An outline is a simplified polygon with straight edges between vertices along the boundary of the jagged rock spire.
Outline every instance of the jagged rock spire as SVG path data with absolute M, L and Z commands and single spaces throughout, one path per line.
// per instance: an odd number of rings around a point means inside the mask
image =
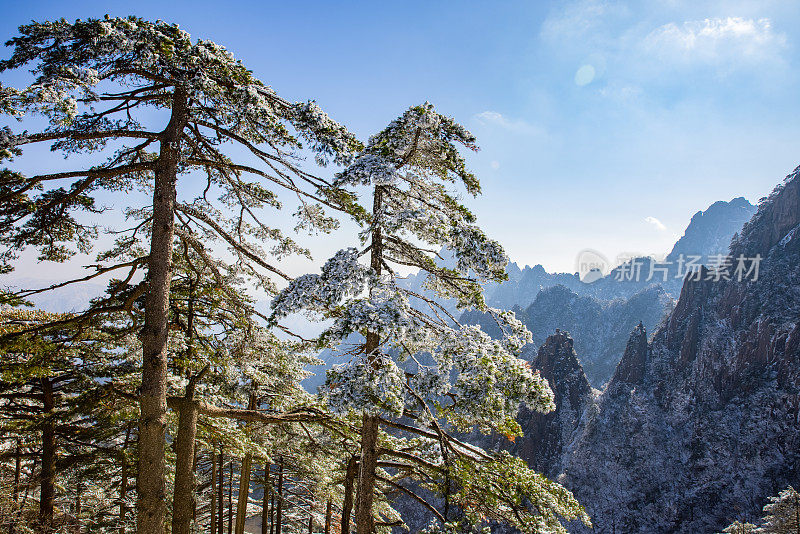
M 561 465 L 560 460 L 564 450 L 571 440 L 570 436 L 579 426 L 582 415 L 591 400 L 591 387 L 575 352 L 572 338 L 568 332 L 556 329 L 555 333 L 547 338 L 544 344 L 540 347 L 537 355 L 532 364 L 550 384 L 554 394 L 556 410 L 548 414 L 544 414 L 523 410 L 518 418 L 525 435 L 513 445 L 512 450 L 528 462 L 531 467 L 552 476 L 559 472 Z
M 614 375 L 609 386 L 609 390 L 616 388 L 623 384 L 634 386 L 642 381 L 645 374 L 648 355 L 648 349 L 647 334 L 644 326 L 641 321 L 631 333 L 624 354 L 617 367 Z
M 705 269 L 684 283 L 679 302 L 648 343 L 648 335 L 640 325 L 633 330 L 623 356 L 606 391 L 597 399 L 595 412 L 588 413 L 561 460 L 565 484 L 587 508 L 598 531 L 639 532 L 717 532 L 731 522 L 733 509 L 743 518 L 758 518 L 766 499 L 779 488 L 798 483 L 800 459 L 800 319 L 800 168 L 760 204 L 759 211 L 731 244 L 731 256 L 761 257 L 758 279 L 714 279 Z

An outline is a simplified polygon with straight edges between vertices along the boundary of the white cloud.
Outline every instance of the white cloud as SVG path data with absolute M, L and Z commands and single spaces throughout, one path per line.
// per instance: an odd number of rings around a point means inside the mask
M 721 79 L 736 74 L 745 74 L 736 81 L 753 88 L 787 87 L 794 84 L 794 70 L 789 66 L 792 59 L 792 43 L 787 36 L 791 21 L 785 10 L 765 2 L 721 2 L 701 3 L 678 0 L 631 2 L 612 0 L 566 0 L 555 4 L 542 23 L 539 38 L 544 46 L 565 65 L 590 65 L 597 71 L 590 84 L 601 91 L 605 85 L 638 87 L 646 96 L 654 95 L 658 98 L 670 98 L 671 92 L 659 93 L 660 88 L 671 89 L 680 84 L 701 91 L 706 88 L 714 89 Z M 582 82 L 590 79 L 586 68 L 575 82 Z
M 778 59 L 786 45 L 786 35 L 774 31 L 770 20 L 766 18 L 754 19 L 735 17 L 726 17 L 684 22 L 680 24 L 670 23 L 663 25 L 649 33 L 643 40 L 644 49 L 662 59 L 686 64 L 697 63 L 728 63 L 732 64 L 751 63 Z
M 500 164 L 498 161 L 494 160 L 490 162 L 490 164 L 491 168 L 496 170 L 500 168 Z
M 665 225 L 658 219 L 657 218 L 652 216 L 649 216 L 644 218 L 644 221 L 654 226 L 657 230 L 662 231 L 666 231 L 667 229 Z
M 540 127 L 533 125 L 522 119 L 511 119 L 498 112 L 487 110 L 475 115 L 475 119 L 482 125 L 495 126 L 512 132 L 530 135 L 545 135 L 545 131 Z

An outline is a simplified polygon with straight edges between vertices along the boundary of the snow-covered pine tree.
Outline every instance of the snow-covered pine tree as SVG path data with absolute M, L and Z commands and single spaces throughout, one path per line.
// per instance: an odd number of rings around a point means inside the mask
M 768 534 L 800 534 L 800 495 L 791 485 L 774 497 L 770 497 L 770 503 L 764 507 L 765 516 L 759 531 Z
M 759 532 L 757 526 L 751 523 L 745 522 L 744 523 L 737 520 L 727 527 L 721 531 L 725 534 L 754 534 Z
M 169 311 L 167 402 L 172 412 L 167 420 L 175 464 L 170 524 L 173 533 L 189 533 L 193 524 L 205 519 L 196 515 L 195 457 L 222 446 L 229 458 L 243 456 L 240 473 L 241 496 L 246 495 L 249 484 L 248 458 L 271 459 L 276 448 L 262 436 L 269 435 L 270 427 L 287 427 L 296 422 L 330 418 L 317 409 L 311 396 L 298 383 L 309 373 L 303 368 L 318 361 L 295 347 L 296 343 L 280 340 L 263 326 L 243 283 L 243 276 L 232 266 L 222 279 L 189 244 L 177 237 L 174 249 Z M 135 336 L 145 312 L 139 299 L 128 313 L 119 313 L 109 316 L 108 327 L 119 337 L 126 336 L 129 343 L 119 356 L 138 369 L 142 358 L 140 345 Z M 135 284 L 112 279 L 107 302 L 125 302 L 136 289 Z M 131 398 L 139 383 L 137 376 L 125 376 L 114 381 L 114 388 L 125 398 Z M 119 253 L 122 260 L 138 256 L 137 246 Z M 243 502 L 237 513 L 237 524 L 241 525 L 246 509 Z M 243 426 L 239 421 L 249 421 L 250 427 Z
M 34 143 L 52 143 L 51 149 L 69 155 L 82 152 L 105 156 L 105 161 L 82 168 L 27 176 L 7 168 L 1 174 L 0 240 L 6 247 L 1 256 L 6 270 L 18 251 L 30 246 L 39 250 L 43 259 L 62 261 L 77 251 L 88 252 L 98 230 L 94 223 L 86 224 L 77 212 L 99 213 L 95 199 L 99 191 L 129 192 L 137 188 L 152 195 L 152 203 L 128 206 L 145 217 L 134 230 L 149 232 L 150 244 L 147 254 L 131 262 L 117 263 L 110 257 L 86 278 L 101 276 L 115 269 L 146 270 L 148 279 L 137 288 L 147 304 L 141 335 L 144 352 L 138 444 L 139 451 L 137 524 L 139 533 L 163 532 L 165 511 L 165 444 L 167 315 L 173 235 L 181 235 L 199 249 L 197 235 L 218 237 L 261 285 L 271 287 L 268 275 L 283 275 L 269 261 L 260 241 L 274 242 L 277 254 L 298 251 L 298 246 L 259 219 L 259 208 L 280 206 L 270 187 L 286 188 L 309 200 L 299 211 L 303 223 L 328 228 L 334 223 L 321 212 L 321 204 L 336 205 L 347 201 L 323 182 L 298 168 L 292 156 L 306 140 L 321 164 L 328 159 L 344 163 L 357 145 L 355 138 L 312 103 L 291 103 L 258 80 L 223 47 L 206 40 L 194 40 L 175 25 L 136 18 L 108 18 L 34 23 L 20 27 L 21 35 L 12 39 L 13 56 L 0 63 L 0 72 L 30 65 L 36 80 L 23 90 L 0 86 L 0 112 L 22 119 L 38 113 L 51 123 L 44 131 L 15 133 L 6 128 L 0 136 L 0 159 L 21 155 L 22 147 Z M 227 144 L 240 146 L 250 157 L 236 162 L 224 148 Z M 191 193 L 178 195 L 179 183 L 202 193 L 190 201 Z M 209 192 L 218 194 L 218 202 L 209 199 Z M 103 313 L 102 305 L 90 313 Z M 193 170 L 203 177 L 189 176 Z
M 452 119 L 436 112 L 430 103 L 413 107 L 372 138 L 353 164 L 336 176 L 335 185 L 366 189 L 373 202 L 357 247 L 341 250 L 324 265 L 321 273 L 299 276 L 273 300 L 273 321 L 302 310 L 332 321 L 320 336 L 321 345 L 338 346 L 359 333 L 364 341 L 349 349 L 350 361 L 328 372 L 325 389 L 330 407 L 339 412 L 355 411 L 362 414 L 360 468 L 356 518 L 357 534 L 372 534 L 377 527 L 372 505 L 378 479 L 406 492 L 384 470 L 378 471 L 379 456 L 389 454 L 396 437 L 381 436 L 380 424 L 415 434 L 416 443 L 427 440 L 424 456 L 404 455 L 414 469 L 433 469 L 442 482 L 446 509 L 436 517 L 447 523 L 451 485 L 456 486 L 456 503 L 466 512 L 486 509 L 478 501 L 500 488 L 493 501 L 515 526 L 529 532 L 564 532 L 559 518 L 589 520 L 569 491 L 535 473 L 511 457 L 494 457 L 451 436 L 450 429 L 465 431 L 476 426 L 484 432 L 495 430 L 513 437 L 521 432 L 514 418 L 523 401 L 530 409 L 546 412 L 554 408 L 552 393 L 547 383 L 517 355 L 530 338 L 528 330 L 510 313 L 486 307 L 481 282 L 504 280 L 507 258 L 499 243 L 488 238 L 449 186 L 459 182 L 473 197 L 481 191 L 477 178 L 469 172 L 458 147 L 476 150 L 475 137 Z M 427 276 L 426 287 L 441 297 L 456 299 L 459 306 L 488 312 L 497 322 L 503 337 L 494 341 L 477 326 L 463 326 L 435 300 L 397 286 L 397 268 L 417 268 Z M 442 246 L 453 253 L 454 267 L 439 266 L 433 257 Z M 424 306 L 411 306 L 412 297 L 424 302 Z M 467 518 L 480 522 L 477 512 Z M 400 423 L 398 417 L 417 425 Z M 368 266 L 359 260 L 368 257 Z M 491 517 L 505 519 L 500 513 Z

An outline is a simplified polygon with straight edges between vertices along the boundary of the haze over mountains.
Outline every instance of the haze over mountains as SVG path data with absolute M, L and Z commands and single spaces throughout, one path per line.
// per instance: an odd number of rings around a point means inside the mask
M 649 280 L 648 264 L 640 267 L 639 280 L 618 280 L 621 269 L 617 267 L 601 279 L 591 283 L 584 283 L 573 273 L 549 273 L 540 265 L 520 267 L 515 263 L 510 263 L 508 267 L 509 280 L 501 284 L 489 284 L 486 289 L 486 299 L 490 306 L 507 309 L 517 306 L 524 308 L 531 304 L 540 290 L 561 284 L 578 294 L 606 300 L 631 296 L 647 286 L 660 283 L 670 295 L 677 298 L 682 284 L 682 276 L 677 276 L 677 264 L 679 257 L 701 256 L 700 263 L 708 264 L 710 256 L 727 253 L 732 238 L 755 213 L 756 207 L 741 196 L 728 202 L 719 200 L 703 211 L 698 211 L 691 219 L 684 233 L 666 257 L 670 270 L 665 284 L 663 273 L 658 272 Z
M 630 331 L 641 322 L 648 331 L 653 331 L 672 309 L 673 299 L 678 297 L 683 279 L 679 272 L 679 258 L 698 257 L 700 263 L 707 264 L 715 255 L 726 254 L 731 240 L 757 209 L 745 199 L 740 197 L 727 202 L 719 201 L 693 216 L 685 232 L 665 258 L 666 273 L 659 273 L 648 280 L 651 258 L 639 259 L 638 274 L 627 279 L 626 266 L 617 267 L 605 276 L 591 283 L 582 282 L 577 274 L 549 273 L 540 265 L 520 269 L 514 262 L 508 266 L 509 280 L 502 284 L 493 284 L 487 287 L 486 298 L 490 306 L 514 310 L 534 335 L 534 342 L 529 350 L 534 352 L 557 329 L 570 331 L 580 361 L 592 386 L 600 389 L 610 378 L 625 348 Z M 466 312 L 459 320 L 466 323 L 479 323 L 491 336 L 497 327 L 490 321 L 486 321 L 479 312 Z

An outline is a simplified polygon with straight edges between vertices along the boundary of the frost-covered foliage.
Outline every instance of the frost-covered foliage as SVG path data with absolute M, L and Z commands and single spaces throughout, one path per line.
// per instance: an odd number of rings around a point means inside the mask
M 570 492 L 559 484 L 528 468 L 522 460 L 503 451 L 490 462 L 478 464 L 461 460 L 456 462 L 455 478 L 462 484 L 456 498 L 462 505 L 468 524 L 478 524 L 484 519 L 489 519 L 513 526 L 524 532 L 548 534 L 565 534 L 569 531 L 561 523 L 561 518 L 577 519 L 587 526 L 592 526 L 589 517 Z M 495 493 L 486 489 L 493 488 L 503 488 Z
M 164 144 L 177 151 L 177 175 L 196 173 L 205 178 L 205 186 L 195 198 L 180 194 L 178 227 L 196 244 L 214 239 L 228 248 L 238 264 L 248 266 L 249 275 L 268 291 L 274 289 L 264 271 L 277 274 L 268 259 L 294 253 L 309 254 L 281 231 L 264 223 L 261 208 L 281 208 L 273 188 L 283 188 L 299 194 L 298 228 L 328 232 L 337 225 L 322 206 L 337 208 L 351 204 L 349 196 L 299 168 L 297 161 L 310 151 L 319 163 L 347 164 L 361 145 L 350 132 L 330 118 L 315 102 L 289 102 L 258 79 L 222 45 L 192 37 L 174 24 L 108 16 L 103 19 L 37 22 L 19 27 L 20 35 L 9 42 L 13 49 L 12 57 L 0 62 L 0 72 L 28 66 L 35 77 L 33 83 L 22 89 L 0 86 L 0 111 L 24 123 L 33 115 L 43 115 L 50 123 L 42 132 L 14 131 L 6 126 L 0 133 L 0 160 L 20 155 L 27 144 L 46 143 L 66 156 L 87 152 L 103 154 L 106 160 L 90 168 L 27 177 L 7 170 L 0 177 L 0 192 L 9 203 L 0 214 L 0 242 L 6 246 L 1 258 L 8 269 L 19 250 L 29 246 L 39 250 L 43 259 L 63 261 L 77 252 L 88 252 L 99 228 L 86 222 L 79 212 L 99 212 L 93 197 L 100 190 L 127 192 L 138 189 L 151 195 L 153 173 L 164 166 Z M 170 111 L 176 131 L 168 142 L 164 126 L 148 108 Z M 143 222 L 136 227 L 147 226 L 151 214 L 147 206 L 129 206 Z M 230 157 L 227 147 L 237 145 L 252 158 Z
M 800 495 L 791 485 L 788 488 L 780 492 L 778 496 L 770 497 L 770 503 L 764 506 L 765 517 L 763 519 L 763 523 L 757 532 L 767 534 L 792 534 L 800 531 Z
M 327 389 L 332 406 L 339 410 L 355 409 L 398 416 L 418 405 L 418 396 L 436 404 L 436 417 L 444 417 L 461 429 L 476 425 L 486 430 L 497 427 L 512 433 L 517 429 L 514 417 L 521 401 L 540 411 L 552 410 L 551 394 L 546 383 L 517 356 L 531 335 L 512 313 L 485 308 L 480 281 L 503 278 L 507 259 L 499 244 L 487 238 L 474 223 L 474 217 L 442 185 L 459 179 L 472 194 L 479 191 L 477 179 L 467 170 L 456 143 L 475 149 L 474 138 L 452 119 L 439 115 L 428 103 L 412 108 L 371 139 L 363 153 L 337 177 L 337 185 L 371 186 L 380 196 L 363 237 L 372 239 L 372 247 L 362 252 L 355 248 L 341 250 L 323 266 L 321 274 L 307 274 L 296 279 L 272 301 L 274 320 L 296 312 L 313 311 L 333 321 L 320 338 L 327 346 L 338 346 L 352 333 L 380 335 L 382 355 L 356 353 L 350 362 L 330 370 Z M 427 314 L 409 305 L 410 292 L 396 285 L 390 265 L 415 265 L 428 273 L 430 286 L 441 295 L 458 296 L 464 306 L 476 306 L 492 315 L 505 335 L 495 341 L 475 326 L 460 326 L 432 300 Z M 439 268 L 416 242 L 422 241 L 454 250 L 455 268 Z M 391 271 L 378 274 L 357 260 L 371 250 L 378 251 L 380 264 Z
M 310 312 L 329 323 L 318 339 L 319 346 L 339 349 L 350 360 L 329 370 L 322 392 L 333 411 L 346 415 L 355 412 L 378 418 L 386 425 L 399 424 L 406 434 L 381 433 L 380 450 L 392 457 L 393 451 L 407 451 L 401 459 L 421 462 L 414 470 L 390 475 L 394 485 L 407 478 L 467 511 L 469 497 L 453 495 L 449 484 L 467 485 L 499 468 L 504 486 L 499 489 L 479 482 L 468 491 L 486 491 L 527 518 L 520 522 L 510 515 L 500 518 L 529 533 L 546 526 L 549 532 L 561 532 L 559 519 L 588 519 L 570 493 L 510 458 L 495 458 L 474 447 L 456 442 L 448 432 L 478 429 L 483 432 L 497 431 L 512 437 L 521 432 L 515 417 L 521 405 L 543 413 L 554 409 L 553 394 L 545 380 L 518 356 L 523 346 L 531 341 L 531 335 L 513 313 L 486 307 L 481 284 L 504 279 L 507 259 L 502 247 L 483 233 L 451 187 L 456 182 L 473 196 L 480 191 L 478 181 L 467 169 L 457 145 L 476 150 L 475 139 L 465 129 L 427 104 L 413 107 L 372 138 L 352 164 L 336 176 L 335 186 L 366 189 L 372 200 L 371 215 L 356 218 L 364 223 L 360 248 L 343 249 L 325 264 L 320 274 L 308 274 L 296 279 L 273 300 L 273 322 L 297 312 Z M 439 301 L 397 285 L 397 266 L 418 268 L 427 278 L 425 288 L 444 298 L 456 298 L 460 307 L 482 310 L 494 321 L 500 334 L 495 340 L 476 325 L 461 325 Z M 439 266 L 428 249 L 438 250 L 444 247 L 454 254 L 452 267 Z M 449 522 L 447 504 L 439 522 Z
M 759 531 L 756 525 L 746 522 L 734 521 L 734 522 L 721 531 L 726 534 L 755 534 Z
M 120 457 L 125 454 L 126 426 L 135 413 L 125 400 L 110 396 L 109 383 L 131 371 L 130 362 L 119 356 L 117 340 L 95 324 L 88 324 L 78 329 L 68 324 L 73 314 L 51 314 L 36 310 L 6 309 L 0 312 L 0 444 L 4 488 L 8 488 L 0 502 L 3 527 L 18 532 L 44 532 L 43 524 L 50 522 L 55 531 L 67 531 L 70 511 L 78 494 L 82 502 L 80 521 L 94 532 L 118 532 L 119 524 L 110 506 L 119 493 L 113 488 L 122 478 L 118 467 Z M 29 329 L 46 326 L 55 322 L 65 326 L 31 333 Z M 42 494 L 51 494 L 50 505 L 42 504 Z M 22 499 L 23 492 L 30 492 L 32 499 Z
M 303 311 L 315 311 L 321 313 L 339 304 L 344 298 L 356 296 L 363 292 L 366 286 L 369 271 L 358 262 L 359 252 L 356 248 L 349 248 L 338 252 L 326 262 L 320 275 L 308 274 L 295 278 L 291 283 L 290 289 L 282 292 L 273 300 L 272 306 L 274 318 L 282 318 L 292 313 Z
M 250 397 L 254 395 L 263 413 L 281 413 L 314 404 L 313 398 L 300 387 L 300 381 L 309 374 L 304 368 L 317 362 L 316 358 L 299 349 L 296 343 L 279 339 L 273 332 L 262 325 L 240 278 L 226 279 L 222 285 L 194 253 L 187 249 L 186 256 L 177 258 L 171 292 L 171 327 L 168 344 L 170 366 L 167 381 L 169 398 L 182 398 L 191 392 L 192 399 L 205 405 L 221 409 L 236 408 L 242 409 L 248 406 Z M 215 418 L 213 422 L 200 426 L 199 439 L 209 444 L 214 441 L 242 454 L 249 452 L 268 459 L 271 455 L 264 449 L 268 443 L 260 437 L 261 426 L 244 426 L 234 418 Z M 140 344 L 132 343 L 131 350 L 140 358 Z
M 224 47 L 208 40 L 192 40 L 190 35 L 174 24 L 147 21 L 136 17 L 77 20 L 73 23 L 62 20 L 20 26 L 20 35 L 9 42 L 15 48 L 12 57 L 0 63 L 0 70 L 14 69 L 36 61 L 31 72 L 37 76 L 35 83 L 21 92 L 6 88 L 2 95 L 4 108 L 18 115 L 37 111 L 50 114 L 53 131 L 80 128 L 87 118 L 78 111 L 78 105 L 99 102 L 105 95 L 98 86 L 107 80 L 148 87 L 152 85 L 166 86 L 179 85 L 193 102 L 193 120 L 214 120 L 216 125 L 255 143 L 269 141 L 279 145 L 299 146 L 300 142 L 283 125 L 285 120 L 303 137 L 309 140 L 323 158 L 329 156 L 339 162 L 346 161 L 356 143 L 355 138 L 312 102 L 290 104 L 257 79 Z M 149 104 L 159 108 L 169 104 L 168 99 L 152 97 Z M 107 123 L 114 126 L 141 127 L 139 122 L 129 118 L 125 123 Z M 105 142 L 101 136 L 89 144 Z
M 735 521 L 723 530 L 722 533 L 743 534 L 794 534 L 800 531 L 800 494 L 790 485 L 777 495 L 769 497 L 769 501 L 763 508 L 764 517 L 756 524 L 747 522 Z
M 428 285 L 441 297 L 456 298 L 462 306 L 484 307 L 484 300 L 477 285 L 478 281 L 498 281 L 506 279 L 505 266 L 508 260 L 499 243 L 488 238 L 475 223 L 475 217 L 447 186 L 458 182 L 473 196 L 481 191 L 477 178 L 467 170 L 465 162 L 458 150 L 458 144 L 476 151 L 475 138 L 459 124 L 435 111 L 430 103 L 411 108 L 382 131 L 371 138 L 367 146 L 354 163 L 338 175 L 335 184 L 343 186 L 366 185 L 381 189 L 381 204 L 374 207 L 371 223 L 364 235 L 365 239 L 377 227 L 384 235 L 382 254 L 390 261 L 419 267 L 428 273 Z M 439 268 L 417 243 L 420 242 L 439 248 L 445 247 L 455 255 L 455 269 Z

